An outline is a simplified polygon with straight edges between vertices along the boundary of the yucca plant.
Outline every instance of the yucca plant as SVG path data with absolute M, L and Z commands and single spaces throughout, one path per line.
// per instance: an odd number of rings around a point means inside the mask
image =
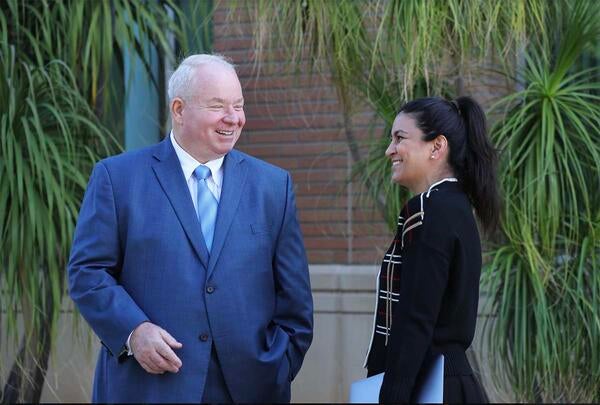
M 442 1 L 402 0 L 375 0 L 367 2 L 354 0 L 324 2 L 316 0 L 296 1 L 258 0 L 254 2 L 232 2 L 235 13 L 242 6 L 256 20 L 254 36 L 258 69 L 269 69 L 271 56 L 284 52 L 289 62 L 289 69 L 294 72 L 306 71 L 307 63 L 313 74 L 330 73 L 336 86 L 345 114 L 349 116 L 367 102 L 384 123 L 390 127 L 398 108 L 408 99 L 433 94 L 462 94 L 466 82 L 473 80 L 484 62 L 492 58 L 507 71 L 513 72 L 515 55 L 526 41 L 544 41 L 551 33 L 543 17 L 550 10 L 555 14 L 561 7 L 561 3 L 542 0 L 500 2 L 493 0 L 446 0 Z M 383 154 L 386 142 L 378 132 L 370 141 L 358 141 L 349 126 L 344 131 L 355 165 L 353 178 L 364 184 L 365 196 L 375 201 L 390 227 L 394 226 L 400 207 L 408 194 L 390 183 Z
M 3 313 L 0 340 L 20 345 L 14 365 L 0 364 L 9 376 L 0 393 L 2 402 L 38 402 L 42 391 L 50 351 L 54 343 L 54 329 L 65 293 L 65 266 L 80 202 L 93 162 L 120 149 L 114 138 L 122 138 L 119 129 L 127 84 L 123 82 L 123 54 L 138 55 L 149 72 L 150 47 L 166 58 L 174 59 L 170 36 L 185 50 L 187 46 L 182 27 L 188 21 L 173 0 L 134 2 L 127 0 L 7 0 L 0 3 L 0 137 L 0 260 L 4 270 L 0 275 L 0 302 Z M 151 76 L 155 86 L 161 86 L 159 78 Z M 23 329 L 16 327 L 22 321 Z
M 39 401 L 53 333 L 65 288 L 64 277 L 70 242 L 81 196 L 87 182 L 87 176 L 94 160 L 109 151 L 111 137 L 101 125 L 78 90 L 72 72 L 62 61 L 54 60 L 42 66 L 30 65 L 19 59 L 18 51 L 5 41 L 0 46 L 0 122 L 1 128 L 0 159 L 0 254 L 4 271 L 0 274 L 1 298 L 7 329 L 2 338 L 21 342 L 17 358 L 0 397 L 6 402 L 34 402 Z M 22 315 L 24 331 L 19 337 L 17 325 L 18 314 Z
M 164 69 L 158 69 L 158 75 L 152 74 L 151 57 L 153 53 L 160 55 L 159 61 L 162 67 L 164 61 L 174 62 L 175 56 L 174 41 L 184 53 L 189 47 L 186 32 L 195 21 L 184 14 L 175 0 L 166 0 L 133 2 L 129 0 L 99 0 L 91 1 L 69 0 L 7 0 L 0 4 L 0 10 L 7 22 L 8 40 L 17 46 L 39 64 L 53 58 L 63 61 L 73 70 L 79 89 L 102 122 L 121 140 L 124 123 L 124 95 L 129 92 L 129 84 L 125 82 L 125 58 L 136 59 L 144 68 L 152 84 L 160 95 L 164 93 L 165 84 Z M 166 124 L 164 97 L 159 97 L 161 115 L 157 118 L 163 131 Z
M 446 80 L 453 80 L 459 75 L 467 76 L 478 68 L 477 63 L 490 55 L 490 50 L 502 61 L 510 62 L 515 51 L 534 31 L 539 36 L 545 36 L 548 30 L 543 20 L 543 13 L 549 8 L 561 8 L 542 0 L 500 2 L 493 0 L 375 0 L 371 1 L 343 0 L 335 2 L 325 2 L 318 0 L 292 1 L 258 0 L 254 2 L 233 1 L 234 9 L 245 6 L 256 22 L 254 34 L 257 62 L 268 61 L 273 48 L 286 53 L 291 67 L 297 69 L 300 63 L 306 63 L 329 72 L 332 65 L 334 78 L 342 88 L 363 87 L 370 73 L 376 73 L 380 80 L 379 84 L 392 94 L 399 94 L 403 99 L 410 98 L 417 83 L 424 83 L 428 92 L 439 93 Z M 373 94 L 368 100 L 377 100 L 379 94 Z
M 506 242 L 489 252 L 490 260 L 485 276 L 486 290 L 492 293 L 492 311 L 498 317 L 489 324 L 490 347 L 495 349 L 490 358 L 497 371 L 510 383 L 519 401 L 600 402 L 600 278 L 598 274 L 600 193 L 600 98 L 597 94 L 600 84 L 589 80 L 589 73 L 598 72 L 598 67 L 581 72 L 573 69 L 583 52 L 600 39 L 600 5 L 596 2 L 565 3 L 563 21 L 558 21 L 559 46 L 530 47 L 525 54 L 526 65 L 522 73 L 524 89 L 501 100 L 496 108 L 508 112 L 495 126 L 492 133 L 503 154 L 502 182 L 506 198 L 503 225 Z
M 7 22 L 8 38 L 11 43 L 20 45 L 36 64 L 43 64 L 51 57 L 61 60 L 73 70 L 80 90 L 98 115 L 103 115 L 113 101 L 121 107 L 123 89 L 114 87 L 123 81 L 116 79 L 115 75 L 122 76 L 123 57 L 125 53 L 139 56 L 147 71 L 151 73 L 149 58 L 151 46 L 167 59 L 174 60 L 174 50 L 169 40 L 171 34 L 186 50 L 187 44 L 182 27 L 187 20 L 174 0 L 134 2 L 127 0 L 103 0 L 91 1 L 69 0 L 8 0 L 0 8 Z M 151 79 L 157 87 L 159 79 L 150 74 Z

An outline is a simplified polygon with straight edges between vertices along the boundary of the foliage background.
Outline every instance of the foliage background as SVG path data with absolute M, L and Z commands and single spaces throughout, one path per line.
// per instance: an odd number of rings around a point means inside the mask
M 489 310 L 496 315 L 486 326 L 488 342 L 497 355 L 489 358 L 495 374 L 488 384 L 510 393 L 516 401 L 600 402 L 600 277 L 597 273 L 600 250 L 600 142 L 599 72 L 581 61 L 597 58 L 600 27 L 600 2 L 590 0 L 524 1 L 468 0 L 276 1 L 238 2 L 256 18 L 255 49 L 259 70 L 273 48 L 286 50 L 292 71 L 308 59 L 315 74 L 332 71 L 340 100 L 350 115 L 357 98 L 367 101 L 388 126 L 404 100 L 433 93 L 453 97 L 467 93 L 471 82 L 491 66 L 512 82 L 512 92 L 488 111 L 495 121 L 490 133 L 502 154 L 501 182 L 505 196 L 502 229 L 487 242 L 485 288 L 492 296 Z M 5 315 L 0 324 L 0 340 L 18 342 L 20 350 L 0 393 L 3 402 L 35 402 L 39 400 L 65 290 L 64 271 L 78 207 L 92 163 L 118 150 L 123 130 L 122 99 L 126 91 L 123 54 L 137 55 L 149 67 L 150 48 L 157 50 L 161 64 L 172 63 L 176 54 L 191 50 L 191 44 L 203 43 L 210 32 L 198 16 L 206 15 L 211 3 L 165 0 L 133 2 L 126 0 L 7 0 L 0 3 L 0 128 L 0 256 L 5 270 L 0 275 L 0 303 Z M 382 157 L 388 135 L 374 134 L 366 156 L 360 152 L 366 147 L 349 136 L 347 142 L 356 163 L 355 174 L 392 226 L 406 194 L 390 182 L 387 161 Z M 160 75 L 150 77 L 161 94 L 165 78 Z M 17 328 L 18 313 L 23 315 L 24 329 Z

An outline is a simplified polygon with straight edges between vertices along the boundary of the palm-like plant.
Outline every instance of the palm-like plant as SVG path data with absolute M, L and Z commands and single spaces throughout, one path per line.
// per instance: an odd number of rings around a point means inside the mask
M 186 40 L 179 25 L 187 20 L 172 0 L 151 1 L 135 3 L 125 0 L 102 0 L 90 2 L 75 0 L 8 0 L 0 4 L 0 116 L 0 260 L 4 270 L 0 275 L 0 301 L 6 312 L 1 325 L 8 331 L 0 337 L 20 341 L 20 348 L 0 397 L 3 402 L 38 402 L 41 394 L 50 350 L 54 339 L 53 332 L 65 292 L 64 271 L 78 209 L 92 164 L 101 157 L 120 148 L 107 128 L 118 129 L 118 114 L 122 114 L 123 94 L 127 89 L 123 81 L 123 54 L 138 55 L 149 71 L 149 47 L 154 47 L 167 58 L 173 57 L 169 34 L 186 50 Z M 19 335 L 17 324 L 19 317 L 23 320 L 24 332 Z M 153 76 L 155 86 L 161 80 Z
M 258 67 L 268 69 L 272 49 L 286 53 L 290 69 L 297 70 L 308 63 L 314 73 L 331 72 L 346 114 L 350 115 L 366 101 L 389 127 L 399 107 L 407 98 L 418 97 L 428 94 L 462 93 L 464 82 L 481 70 L 480 63 L 491 55 L 501 61 L 504 68 L 512 70 L 514 57 L 520 47 L 528 40 L 543 41 L 551 34 L 543 17 L 546 12 L 557 13 L 561 6 L 558 2 L 535 0 L 524 2 L 499 2 L 492 0 L 472 0 L 422 1 L 378 0 L 367 2 L 352 0 L 344 0 L 337 2 L 260 0 L 250 3 L 235 3 L 239 7 L 245 5 L 256 21 L 254 36 Z M 359 142 L 354 136 L 351 128 L 345 128 L 348 145 L 355 163 L 354 177 L 365 185 L 366 196 L 375 200 L 390 226 L 394 225 L 400 208 L 407 195 L 397 186 L 390 184 L 389 170 L 385 170 L 384 152 L 386 141 L 379 136 L 368 142 Z
M 377 86 L 386 88 L 387 93 L 397 94 L 404 99 L 412 97 L 416 83 L 424 83 L 427 90 L 438 94 L 445 82 L 461 74 L 467 75 L 478 67 L 475 63 L 488 56 L 492 48 L 501 61 L 510 61 L 516 49 L 534 32 L 542 38 L 549 32 L 543 20 L 543 14 L 549 7 L 559 9 L 561 5 L 550 5 L 544 0 L 499 3 L 493 0 L 448 0 L 444 1 L 392 0 L 322 2 L 318 0 L 293 1 L 260 0 L 250 3 L 242 2 L 257 22 L 254 34 L 257 59 L 259 63 L 268 59 L 273 48 L 287 53 L 292 68 L 308 60 L 313 67 L 329 70 L 333 65 L 335 79 L 340 87 L 368 91 L 365 82 L 374 73 L 379 80 Z M 374 93 L 368 100 L 375 101 L 380 94 Z
M 128 53 L 139 56 L 146 69 L 150 73 L 149 48 L 154 46 L 167 59 L 174 59 L 174 51 L 168 37 L 173 34 L 185 50 L 187 44 L 181 23 L 187 20 L 174 0 L 135 2 L 127 0 L 102 0 L 89 2 L 74 0 L 9 0 L 0 8 L 7 22 L 8 40 L 23 47 L 27 54 L 38 64 L 43 64 L 51 57 L 61 60 L 74 70 L 79 88 L 97 114 L 104 114 L 112 101 L 122 105 L 120 97 L 124 90 L 113 87 L 121 83 L 115 76 L 122 76 L 123 54 Z M 159 79 L 150 74 L 151 79 L 156 86 Z
M 492 133 L 504 156 L 502 183 L 507 197 L 503 225 L 506 242 L 489 252 L 491 261 L 487 269 L 485 280 L 492 295 L 493 312 L 498 315 L 490 334 L 491 344 L 501 356 L 492 356 L 491 360 L 502 359 L 502 368 L 496 361 L 496 371 L 505 375 L 520 400 L 533 400 L 571 402 L 596 402 L 600 400 L 600 279 L 595 271 L 600 250 L 599 228 L 600 178 L 600 98 L 593 93 L 600 89 L 600 83 L 589 81 L 588 74 L 599 70 L 576 71 L 572 69 L 586 47 L 595 44 L 600 37 L 600 6 L 595 1 L 567 4 L 563 29 L 559 32 L 561 40 L 557 49 L 536 47 L 530 51 L 522 77 L 526 83 L 524 89 L 501 100 L 496 108 L 509 109 L 505 117 L 496 124 Z
M 69 68 L 59 60 L 49 61 L 45 66 L 31 66 L 19 60 L 15 48 L 3 42 L 0 51 L 0 97 L 3 101 L 0 111 L 1 139 L 0 147 L 0 249 L 4 271 L 0 278 L 3 292 L 1 296 L 10 338 L 18 338 L 17 313 L 22 313 L 25 332 L 21 338 L 21 348 L 4 390 L 4 401 L 11 402 L 39 400 L 53 329 L 59 312 L 64 290 L 64 273 L 71 237 L 79 203 L 92 162 L 99 156 L 109 150 L 110 136 L 102 127 L 75 85 L 75 80 Z

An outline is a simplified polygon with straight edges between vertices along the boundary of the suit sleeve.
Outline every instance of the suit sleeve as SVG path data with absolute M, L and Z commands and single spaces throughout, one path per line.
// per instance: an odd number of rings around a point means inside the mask
M 447 233 L 448 228 L 434 218 L 428 218 L 421 227 L 414 228 L 410 243 L 402 254 L 402 268 L 399 300 L 393 313 L 391 338 L 387 353 L 386 371 L 380 394 L 380 402 L 394 402 L 405 403 L 410 402 L 416 379 L 432 341 L 433 333 L 448 280 L 450 262 L 446 252 L 451 245 L 451 236 Z
M 308 349 L 312 340 L 313 328 L 313 303 L 306 255 L 302 236 L 296 213 L 295 199 L 292 182 L 289 174 L 287 174 L 286 206 L 282 223 L 277 240 L 273 263 L 276 287 L 276 308 L 273 322 L 289 336 L 289 342 L 286 354 L 290 365 L 290 378 L 294 378 L 301 366 L 304 356 Z
M 74 236 L 68 267 L 69 294 L 83 316 L 111 354 L 119 355 L 123 349 L 129 335 L 141 322 L 148 321 L 147 317 L 126 291 L 118 282 L 118 278 L 122 262 L 122 253 L 120 247 L 117 214 L 113 190 L 108 171 L 101 161 L 94 168 L 83 200 Z

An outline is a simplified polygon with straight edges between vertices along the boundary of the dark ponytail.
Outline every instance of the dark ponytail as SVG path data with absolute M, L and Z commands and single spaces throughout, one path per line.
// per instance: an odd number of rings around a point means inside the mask
M 464 190 L 469 196 L 483 226 L 488 233 L 494 230 L 499 223 L 500 202 L 497 181 L 497 153 L 489 140 L 487 133 L 486 117 L 479 104 L 469 97 L 459 97 L 454 101 L 457 103 L 459 112 L 465 123 L 467 145 L 463 167 L 458 174 L 460 180 L 462 178 Z
M 417 125 L 425 135 L 424 140 L 431 141 L 439 135 L 444 135 L 448 141 L 450 151 L 448 162 L 470 200 L 484 229 L 489 235 L 498 226 L 500 211 L 500 201 L 497 182 L 497 153 L 488 138 L 485 114 L 477 102 L 469 97 L 459 97 L 453 101 L 449 101 L 437 98 L 424 98 L 411 101 L 402 107 L 400 111 L 411 115 L 416 121 Z

